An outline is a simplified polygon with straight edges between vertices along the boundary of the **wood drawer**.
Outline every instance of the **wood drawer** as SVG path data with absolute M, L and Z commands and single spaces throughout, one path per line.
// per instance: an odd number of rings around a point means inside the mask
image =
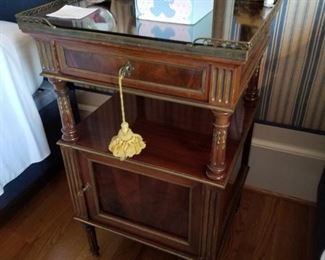
M 124 80 L 124 86 L 127 87 L 149 92 L 163 94 L 171 96 L 187 98 L 200 101 L 208 101 L 209 71 L 209 64 L 193 59 L 190 60 L 176 55 L 169 55 L 165 53 L 141 52 L 127 49 L 89 43 L 76 43 L 68 41 L 61 41 L 57 43 L 59 63 L 61 73 L 74 76 L 99 83 L 117 84 L 117 77 L 119 69 L 129 61 L 135 69 L 130 77 Z

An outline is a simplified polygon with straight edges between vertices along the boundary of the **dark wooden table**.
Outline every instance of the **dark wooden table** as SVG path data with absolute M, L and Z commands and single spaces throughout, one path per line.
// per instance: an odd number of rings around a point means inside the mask
M 263 1 L 240 1 L 214 0 L 214 10 L 204 20 L 211 28 L 209 35 L 197 33 L 198 39 L 174 39 L 142 34 L 139 25 L 140 21 L 135 18 L 134 0 L 116 1 L 102 2 L 96 14 L 79 21 L 63 20 L 46 18 L 46 14 L 58 9 L 66 3 L 86 7 L 90 5 L 87 1 L 56 1 L 19 14 L 17 18 L 20 28 L 34 37 L 38 47 L 44 75 L 51 81 L 57 94 L 62 123 L 62 139 L 59 143 L 63 156 L 76 219 L 85 224 L 91 251 L 98 256 L 99 251 L 94 227 L 103 228 L 129 238 L 188 259 L 216 259 L 222 245 L 222 239 L 239 204 L 241 192 L 248 170 L 248 161 L 258 89 L 259 64 L 267 44 L 270 24 L 280 4 L 279 0 L 274 8 L 263 8 Z M 65 82 L 74 82 L 86 89 L 116 90 L 119 69 L 128 63 L 134 67 L 132 74 L 124 80 L 127 117 L 132 129 L 143 136 L 147 146 L 141 154 L 125 161 L 114 158 L 107 148 L 109 140 L 119 130 L 120 114 L 118 97 L 116 93 L 100 108 L 79 124 L 75 124 Z M 115 18 L 116 26 L 112 29 L 103 32 L 102 27 L 94 26 L 99 20 L 102 25 L 110 21 L 106 10 L 110 10 Z M 177 25 L 166 24 L 178 33 Z M 194 30 L 198 28 L 182 26 L 184 30 Z

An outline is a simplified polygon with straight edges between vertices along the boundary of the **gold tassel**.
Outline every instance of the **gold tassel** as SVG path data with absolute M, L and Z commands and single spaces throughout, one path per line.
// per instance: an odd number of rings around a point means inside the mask
M 122 85 L 122 81 L 125 76 L 129 71 L 131 66 L 132 65 L 128 64 L 122 67 L 119 71 L 119 87 L 121 107 L 122 121 L 121 128 L 116 136 L 113 136 L 110 142 L 108 149 L 112 152 L 113 156 L 120 158 L 120 160 L 125 160 L 126 158 L 130 158 L 137 154 L 140 154 L 142 150 L 146 147 L 146 145 L 141 135 L 133 133 L 125 119 L 125 113 L 123 96 Z

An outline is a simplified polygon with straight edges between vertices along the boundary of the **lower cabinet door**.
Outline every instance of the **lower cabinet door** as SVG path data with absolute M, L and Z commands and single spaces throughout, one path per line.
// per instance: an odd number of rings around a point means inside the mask
M 92 220 L 120 233 L 135 239 L 145 240 L 150 243 L 160 245 L 192 254 L 196 254 L 199 250 L 202 218 L 202 185 L 196 182 L 177 177 L 157 169 L 146 167 L 130 162 L 121 162 L 117 160 L 97 155 L 85 153 L 80 153 L 80 159 L 83 182 L 91 187 L 86 193 L 89 215 Z

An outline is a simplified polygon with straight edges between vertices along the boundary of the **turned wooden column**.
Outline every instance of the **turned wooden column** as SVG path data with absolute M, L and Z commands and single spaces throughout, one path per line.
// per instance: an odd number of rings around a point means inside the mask
M 225 161 L 226 159 L 226 146 L 227 140 L 228 130 L 230 123 L 231 113 L 224 112 L 218 111 L 213 111 L 214 116 L 215 120 L 213 124 L 214 128 L 213 131 L 213 135 L 211 147 L 210 161 L 208 165 L 207 164 L 207 169 L 206 173 L 209 178 L 215 180 L 220 180 L 224 178 L 224 172 L 226 165 Z
M 247 89 L 244 97 L 245 101 L 253 102 L 257 100 L 258 100 L 259 96 L 258 85 L 260 68 L 260 64 L 258 64 L 248 84 L 248 88 Z
M 93 256 L 99 256 L 99 248 L 97 240 L 96 232 L 94 227 L 90 225 L 86 224 L 84 224 L 84 227 L 86 232 L 89 245 L 90 249 L 91 252 Z
M 53 86 L 55 90 L 57 96 L 57 100 L 60 114 L 62 127 L 61 132 L 62 130 L 62 139 L 65 141 L 72 142 L 77 140 L 78 138 L 77 131 L 75 126 L 75 122 L 71 107 L 70 100 L 68 93 L 68 89 L 65 82 L 61 80 L 52 79 L 48 79 Z

